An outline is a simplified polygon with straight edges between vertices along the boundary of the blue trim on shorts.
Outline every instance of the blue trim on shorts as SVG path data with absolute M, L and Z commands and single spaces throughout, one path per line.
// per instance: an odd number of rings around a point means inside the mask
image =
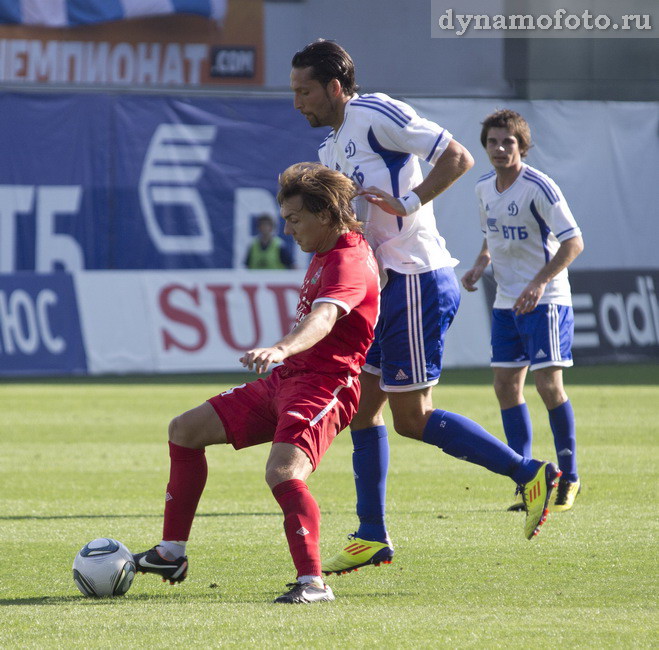
M 441 374 L 445 335 L 454 318 L 460 303 L 460 291 L 457 278 L 452 266 L 419 274 L 401 274 L 388 269 L 388 281 L 381 293 L 380 315 L 375 332 L 375 340 L 366 356 L 366 364 L 380 370 L 382 387 L 393 391 L 418 388 L 436 383 Z
M 492 365 L 531 366 L 530 368 L 554 365 L 571 365 L 572 359 L 571 349 L 574 335 L 574 315 L 572 306 L 550 304 L 541 304 L 528 314 L 517 315 L 512 309 L 493 309 L 491 335 L 492 354 L 491 361 Z

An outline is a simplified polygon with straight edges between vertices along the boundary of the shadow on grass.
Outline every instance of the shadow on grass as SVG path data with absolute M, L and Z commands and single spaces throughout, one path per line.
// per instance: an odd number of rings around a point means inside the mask
M 139 519 L 156 518 L 160 519 L 164 516 L 161 514 L 86 514 L 64 515 L 12 515 L 0 516 L 0 521 L 39 520 L 64 520 L 87 519 Z M 221 513 L 196 513 L 195 518 L 236 517 L 243 517 L 282 516 L 282 512 L 257 512 L 253 513 L 249 512 L 225 512 Z
M 197 606 L 201 603 L 215 603 L 225 605 L 239 605 L 256 604 L 271 605 L 280 592 L 263 592 L 256 596 L 249 598 L 241 597 L 236 599 L 235 594 L 222 593 L 215 589 L 206 593 L 182 593 L 158 595 L 150 594 L 140 594 L 128 595 L 124 597 L 88 598 L 81 595 L 61 596 L 46 596 L 26 598 L 6 598 L 0 599 L 0 607 L 80 605 L 86 607 L 105 607 L 130 606 L 138 602 L 152 602 L 156 601 L 167 602 L 176 601 L 178 605 L 184 605 L 188 603 L 193 606 Z M 346 601 L 367 598 L 413 597 L 416 592 L 379 592 L 344 595 L 340 599 Z
M 159 600 L 171 601 L 172 597 L 184 602 L 189 601 L 196 604 L 200 601 L 208 602 L 221 600 L 221 596 L 217 592 L 209 594 L 170 594 L 164 595 L 138 594 L 122 597 L 88 598 L 82 595 L 60 596 L 46 596 L 26 598 L 8 598 L 0 599 L 0 607 L 7 606 L 32 606 L 36 605 L 47 606 L 58 606 L 70 604 L 78 604 L 86 607 L 128 606 L 137 601 L 145 602 Z M 259 602 L 257 598 L 250 602 Z
M 163 513 L 152 513 L 150 514 L 82 514 L 60 515 L 0 515 L 0 521 L 35 521 L 93 519 L 162 519 Z M 276 512 L 229 512 L 207 513 L 196 513 L 195 518 L 245 517 L 282 517 L 282 511 Z M 449 519 L 455 517 L 458 513 L 452 511 L 446 512 L 441 512 L 433 510 L 407 510 L 403 511 L 390 511 L 391 515 L 417 516 L 422 515 L 430 518 Z M 479 508 L 462 507 L 459 513 L 498 513 L 502 511 L 501 507 Z M 352 510 L 324 510 L 323 515 L 328 517 L 339 514 L 352 514 Z M 511 514 L 519 516 L 519 512 Z

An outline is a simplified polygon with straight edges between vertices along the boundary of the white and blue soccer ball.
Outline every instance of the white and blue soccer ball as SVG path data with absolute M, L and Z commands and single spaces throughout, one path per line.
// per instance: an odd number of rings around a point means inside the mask
M 84 546 L 75 557 L 73 564 L 73 578 L 76 585 L 83 595 L 90 597 L 108 597 L 124 595 L 129 589 L 133 581 L 136 571 L 132 555 L 126 546 L 119 541 L 109 538 L 99 538 L 91 541 Z

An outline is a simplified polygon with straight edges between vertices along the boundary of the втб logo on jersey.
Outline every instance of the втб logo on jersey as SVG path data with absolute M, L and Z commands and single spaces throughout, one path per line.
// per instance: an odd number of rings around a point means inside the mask
M 212 145 L 216 135 L 217 127 L 208 125 L 160 124 L 153 135 L 145 158 L 139 183 L 140 202 L 149 235 L 157 249 L 163 253 L 213 253 L 213 239 L 207 209 L 196 186 L 210 158 Z M 170 224 L 173 220 L 190 234 L 171 234 L 164 231 L 158 218 L 165 212 Z
M 499 230 L 496 224 L 497 220 L 496 218 L 488 218 L 487 221 L 487 226 L 489 231 L 494 232 L 498 232 Z
M 344 150 L 345 154 L 348 159 L 352 157 L 356 154 L 356 146 L 352 140 L 349 140 Z
M 519 212 L 519 209 L 514 200 L 508 205 L 507 210 L 509 215 L 512 216 L 517 216 Z

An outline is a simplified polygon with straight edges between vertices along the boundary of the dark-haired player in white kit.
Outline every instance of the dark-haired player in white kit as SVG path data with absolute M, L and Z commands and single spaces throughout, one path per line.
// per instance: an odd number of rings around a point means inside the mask
M 381 294 L 381 309 L 374 342 L 368 353 L 364 369 L 359 410 L 350 426 L 354 445 L 353 461 L 360 526 L 347 546 L 323 564 L 324 573 L 342 573 L 365 565 L 391 561 L 394 551 L 385 526 L 385 497 L 389 447 L 382 411 L 388 401 L 397 433 L 436 446 L 450 455 L 476 463 L 523 485 L 529 505 L 524 534 L 531 540 L 545 519 L 547 505 L 558 471 L 554 464 L 523 457 L 467 417 L 432 407 L 432 389 L 440 378 L 445 333 L 457 312 L 461 292 L 453 269 L 458 261 L 452 258 L 437 230 L 431 201 L 474 165 L 471 155 L 447 130 L 420 116 L 407 104 L 380 93 L 356 95 L 354 65 L 348 53 L 335 42 L 320 39 L 293 55 L 291 81 L 295 106 L 314 127 L 330 126 L 332 130 L 319 147 L 319 161 L 353 179 L 362 189 L 356 203 L 356 214 L 364 224 L 365 235 L 372 247 L 386 281 Z M 426 161 L 433 167 L 424 180 L 418 159 Z
M 532 425 L 523 390 L 528 368 L 533 372 L 536 387 L 547 409 L 558 461 L 562 474 L 550 510 L 563 511 L 571 508 L 580 489 L 576 455 L 576 430 L 573 409 L 563 386 L 563 368 L 573 365 L 571 350 L 574 322 L 567 267 L 584 249 L 581 232 L 559 188 L 552 179 L 522 161 L 531 146 L 530 127 L 522 116 L 511 110 L 500 110 L 488 116 L 482 124 L 481 140 L 494 169 L 479 180 L 476 187 L 484 239 L 481 251 L 474 265 L 462 278 L 463 286 L 471 292 L 487 266 L 492 263 L 497 289 L 492 318 L 492 352 L 491 365 L 494 369 L 494 387 L 500 406 L 504 429 L 509 445 L 523 456 L 531 455 Z M 518 491 L 510 510 L 521 510 L 525 507 Z

